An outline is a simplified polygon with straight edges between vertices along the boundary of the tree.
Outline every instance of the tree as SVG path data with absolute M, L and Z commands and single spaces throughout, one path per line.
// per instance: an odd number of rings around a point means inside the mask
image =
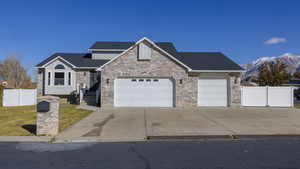
M 4 61 L 0 63 L 0 79 L 7 81 L 9 86 L 15 88 L 26 88 L 32 85 L 31 78 L 28 76 L 27 71 L 22 65 L 20 61 L 15 57 L 11 56 L 10 56 L 6 58 L 5 59 Z
M 300 70 L 297 70 L 293 75 L 294 78 L 300 79 Z
M 286 69 L 287 67 L 284 63 L 280 62 L 268 62 L 259 67 L 258 80 L 258 82 L 260 86 L 278 86 L 288 82 L 289 79 L 291 75 L 288 73 Z

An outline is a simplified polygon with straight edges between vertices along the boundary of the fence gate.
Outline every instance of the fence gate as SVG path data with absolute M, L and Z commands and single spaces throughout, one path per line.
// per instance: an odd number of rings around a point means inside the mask
M 271 87 L 267 86 L 259 87 L 242 86 L 241 89 L 241 100 L 242 106 L 261 106 L 282 107 L 293 107 L 293 87 L 281 87 L 283 86 L 277 87 Z

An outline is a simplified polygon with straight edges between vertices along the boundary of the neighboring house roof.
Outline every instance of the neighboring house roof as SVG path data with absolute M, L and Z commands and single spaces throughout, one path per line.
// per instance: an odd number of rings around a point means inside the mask
M 258 84 L 254 82 L 248 81 L 241 81 L 241 86 L 258 86 Z
M 239 71 L 240 70 L 244 70 L 243 68 L 234 62 L 222 53 L 218 52 L 177 52 L 176 58 L 194 70 L 217 70 L 215 71 L 222 70 L 235 70 Z
M 90 68 L 95 68 L 99 67 L 109 61 L 107 60 L 92 60 L 91 58 L 91 54 L 89 53 L 56 53 L 48 57 L 48 58 L 37 65 L 35 66 L 40 67 L 44 65 L 57 57 L 60 57 L 64 59 L 68 62 L 75 66 L 81 68 L 79 67 Z
M 287 84 L 284 85 L 298 85 L 296 86 L 300 85 L 300 79 L 294 78 L 295 79 L 290 79 Z
M 8 89 L 10 89 L 15 88 L 9 83 L 7 82 L 9 81 L 1 80 L 0 81 L 0 87 Z

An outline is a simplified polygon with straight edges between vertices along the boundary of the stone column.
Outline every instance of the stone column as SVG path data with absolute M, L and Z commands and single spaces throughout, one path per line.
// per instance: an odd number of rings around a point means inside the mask
M 58 134 L 59 124 L 59 97 L 49 96 L 42 96 L 37 98 L 37 135 L 47 135 L 54 136 Z
M 241 104 L 241 91 L 240 80 L 240 76 L 231 76 L 230 78 L 231 94 L 231 104 L 229 105 L 234 106 L 238 106 L 238 108 Z
M 44 71 L 46 70 L 38 69 L 37 72 L 37 96 L 43 96 L 44 94 L 44 82 L 45 84 L 44 77 Z

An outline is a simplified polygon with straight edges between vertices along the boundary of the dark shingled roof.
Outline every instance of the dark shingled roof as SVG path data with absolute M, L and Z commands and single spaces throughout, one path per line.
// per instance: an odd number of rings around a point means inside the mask
M 135 44 L 135 42 L 114 42 L 102 41 L 98 41 L 100 42 L 96 42 L 88 49 L 120 49 L 125 50 L 129 48 Z M 155 44 L 167 52 L 171 54 L 177 52 L 175 47 L 174 47 L 173 43 L 169 42 L 155 42 Z
M 222 53 L 218 52 L 177 52 L 176 58 L 183 63 L 189 67 L 194 70 L 245 70 Z
M 172 42 L 155 42 L 155 44 L 189 67 L 194 70 L 245 70 L 223 54 L 219 52 L 178 52 Z M 51 56 L 37 65 L 37 67 L 41 66 L 58 56 L 60 56 L 69 62 L 77 67 L 90 67 L 92 68 L 101 66 L 110 60 L 91 60 L 91 53 L 56 53 Z M 120 49 L 125 50 L 131 47 L 136 42 L 95 42 L 89 49 Z
M 288 82 L 288 84 L 293 85 L 300 85 L 300 79 L 294 78 L 292 80 L 291 78 Z
M 136 43 L 134 42 L 119 42 L 103 41 L 98 41 L 94 43 L 89 49 L 124 49 L 124 50 L 129 48 L 130 47 Z
M 66 60 L 72 64 L 77 67 L 93 67 L 91 68 L 99 67 L 109 61 L 110 60 L 92 60 L 91 58 L 91 54 L 89 53 L 56 53 L 48 57 L 48 58 L 37 65 L 36 65 L 37 67 L 42 66 L 51 60 L 58 56 L 59 56 Z

